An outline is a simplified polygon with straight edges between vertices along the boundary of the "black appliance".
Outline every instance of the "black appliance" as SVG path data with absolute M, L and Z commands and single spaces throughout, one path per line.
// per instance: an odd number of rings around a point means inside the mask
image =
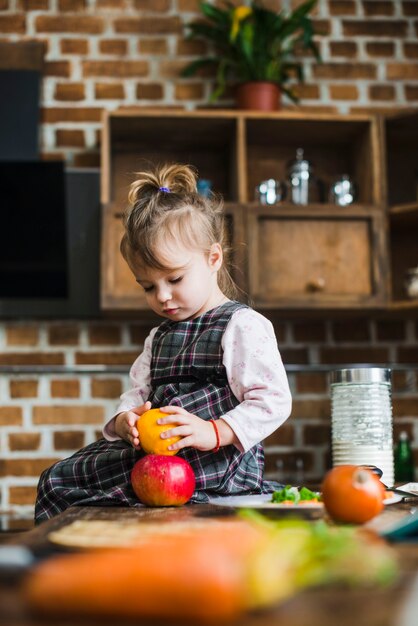
M 9 162 L 0 162 L 0 317 L 28 318 L 39 317 L 96 317 L 100 315 L 99 296 L 100 217 L 100 175 L 98 169 L 64 169 L 63 162 Z

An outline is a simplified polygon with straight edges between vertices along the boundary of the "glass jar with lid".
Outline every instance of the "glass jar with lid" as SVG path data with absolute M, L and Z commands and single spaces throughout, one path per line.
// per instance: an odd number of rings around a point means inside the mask
M 360 465 L 374 465 L 380 468 L 383 472 L 382 480 L 389 486 L 394 484 L 393 434 L 391 392 L 391 369 L 368 366 L 342 369 L 331 372 L 330 380 L 331 384 L 332 446 L 333 465 L 351 464 Z

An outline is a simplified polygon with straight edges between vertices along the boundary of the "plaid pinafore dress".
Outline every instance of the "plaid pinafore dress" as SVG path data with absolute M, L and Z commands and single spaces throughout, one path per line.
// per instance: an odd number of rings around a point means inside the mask
M 177 322 L 166 320 L 158 328 L 153 340 L 151 370 L 151 393 L 148 399 L 154 408 L 169 405 L 177 405 L 205 420 L 218 418 L 239 404 L 228 383 L 225 368 L 222 361 L 222 336 L 232 315 L 245 305 L 232 300 L 192 320 Z M 111 442 L 101 439 L 44 471 L 39 480 L 37 500 L 35 510 L 35 521 L 40 522 L 53 516 L 72 505 L 92 505 L 109 506 L 116 505 L 135 506 L 139 504 L 130 484 L 130 475 L 133 465 L 145 454 L 124 441 Z M 211 496 L 260 493 L 273 491 L 276 484 L 263 480 L 264 456 L 262 444 L 258 443 L 246 453 L 242 453 L 234 446 L 225 446 L 215 453 L 211 451 L 203 452 L 190 448 L 181 449 L 178 454 L 190 463 L 196 476 L 196 487 L 191 502 L 205 502 Z

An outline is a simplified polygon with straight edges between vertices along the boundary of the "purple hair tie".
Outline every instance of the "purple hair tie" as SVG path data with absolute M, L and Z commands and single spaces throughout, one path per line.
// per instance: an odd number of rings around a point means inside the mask
M 163 187 L 159 187 L 159 191 L 161 191 L 165 193 L 170 193 L 171 190 L 167 187 L 161 186 Z

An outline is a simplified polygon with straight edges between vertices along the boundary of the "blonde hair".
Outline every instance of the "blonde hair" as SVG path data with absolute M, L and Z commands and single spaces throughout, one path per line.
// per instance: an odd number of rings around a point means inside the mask
M 219 243 L 223 251 L 224 261 L 218 273 L 218 284 L 223 293 L 230 298 L 237 298 L 238 290 L 228 270 L 228 263 L 230 250 L 226 242 L 226 238 L 222 199 L 212 195 L 208 199 L 197 192 L 197 173 L 190 165 L 166 164 L 152 170 L 139 172 L 135 181 L 131 184 L 128 196 L 128 206 L 123 218 L 125 230 L 120 247 L 122 255 L 131 267 L 138 264 L 161 270 L 169 269 L 163 262 L 158 252 L 160 239 L 180 241 L 187 247 L 208 252 L 214 243 Z

